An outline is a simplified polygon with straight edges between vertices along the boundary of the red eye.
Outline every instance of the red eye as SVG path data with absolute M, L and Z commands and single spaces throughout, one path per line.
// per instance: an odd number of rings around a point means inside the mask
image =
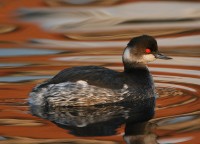
M 152 51 L 148 48 L 146 48 L 145 52 L 148 53 L 150 53 Z

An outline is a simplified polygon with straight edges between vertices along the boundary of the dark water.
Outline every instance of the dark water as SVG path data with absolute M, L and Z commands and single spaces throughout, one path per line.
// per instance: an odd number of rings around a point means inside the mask
M 76 143 L 90 144 L 94 143 L 98 144 L 102 143 L 107 144 L 124 143 L 166 144 L 170 143 L 193 144 L 199 144 L 200 128 L 200 71 L 200 4 L 198 0 L 189 1 L 153 1 L 115 0 L 38 0 L 31 1 L 19 0 L 15 1 L 9 0 L 1 0 L 0 3 L 0 144 L 52 143 Z M 167 61 L 158 60 L 148 65 L 151 72 L 152 72 L 159 96 L 156 101 L 155 116 L 149 104 L 149 101 L 136 106 L 116 106 L 94 107 L 71 109 L 64 108 L 49 110 L 48 111 L 42 108 L 35 108 L 31 111 L 38 116 L 33 116 L 30 112 L 27 102 L 28 94 L 35 85 L 54 75 L 60 70 L 68 67 L 84 65 L 96 65 L 103 66 L 120 71 L 124 70 L 121 61 L 121 55 L 123 50 L 130 38 L 142 34 L 148 34 L 156 37 L 161 52 L 173 57 L 173 60 Z

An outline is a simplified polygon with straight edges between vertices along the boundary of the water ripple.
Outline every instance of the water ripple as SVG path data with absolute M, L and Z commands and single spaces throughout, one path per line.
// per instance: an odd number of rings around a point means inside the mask
M 0 48 L 0 57 L 16 56 L 31 55 L 40 55 L 55 54 L 60 52 L 62 51 L 56 50 L 48 50 L 34 49 L 28 48 L 30 49 L 22 48 Z
M 89 56 L 75 56 L 61 57 L 53 58 L 53 60 L 58 61 L 71 61 L 88 62 L 92 62 L 90 61 L 97 62 L 106 62 L 121 63 L 121 56 L 105 55 L 107 56 L 99 55 L 91 56 L 87 55 Z M 200 63 L 197 62 L 200 61 L 200 58 L 196 57 L 177 57 L 173 56 L 173 60 L 171 61 L 157 60 L 154 62 L 152 62 L 156 64 L 169 65 L 175 65 L 190 66 L 194 66 L 199 67 L 200 65 Z

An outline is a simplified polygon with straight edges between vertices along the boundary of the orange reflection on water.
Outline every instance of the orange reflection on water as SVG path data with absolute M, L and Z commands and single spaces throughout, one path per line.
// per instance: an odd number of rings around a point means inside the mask
M 0 5 L 0 51 L 4 48 L 10 49 L 14 48 L 17 49 L 22 48 L 29 49 L 34 48 L 35 51 L 44 50 L 52 51 L 57 50 L 61 51 L 50 54 L 36 55 L 25 54 L 21 55 L 0 56 L 0 64 L 5 64 L 5 66 L 1 66 L 0 73 L 0 137 L 0 143 L 25 143 L 29 142 L 36 143 L 64 142 L 107 143 L 125 143 L 123 136 L 124 134 L 125 124 L 120 125 L 116 130 L 116 134 L 111 136 L 78 137 L 71 134 L 69 130 L 63 129 L 51 122 L 47 120 L 31 115 L 29 111 L 29 107 L 27 102 L 28 94 L 34 86 L 49 77 L 53 76 L 62 69 L 74 66 L 85 65 L 96 65 L 108 67 L 120 71 L 124 70 L 121 61 L 121 54 L 125 46 L 124 44 L 133 36 L 145 33 L 157 36 L 161 51 L 170 55 L 174 56 L 174 61 L 165 63 L 161 61 L 149 65 L 156 83 L 157 89 L 160 96 L 157 100 L 157 104 L 155 116 L 150 122 L 158 125 L 154 127 L 152 126 L 154 132 L 151 137 L 157 136 L 156 140 L 160 143 L 190 143 L 194 144 L 199 142 L 198 137 L 200 136 L 199 127 L 199 116 L 200 104 L 199 97 L 200 93 L 199 88 L 199 75 L 196 73 L 200 70 L 199 63 L 199 36 L 198 13 L 194 12 L 198 10 L 198 0 L 196 3 L 188 1 L 191 11 L 188 10 L 188 18 L 182 13 L 175 18 L 164 21 L 158 15 L 158 19 L 148 19 L 152 17 L 133 19 L 116 19 L 114 13 L 106 14 L 110 11 L 115 10 L 116 6 L 123 6 L 123 4 L 134 4 L 135 0 L 117 0 L 112 2 L 108 1 L 94 1 L 88 4 L 82 5 L 77 5 L 70 3 L 64 3 L 60 0 L 36 0 L 32 1 L 22 0 L 1 0 Z M 72 14 L 75 10 L 94 8 L 101 11 L 94 14 L 104 14 L 110 17 L 111 23 L 106 23 L 105 19 L 99 19 L 91 19 L 74 23 L 64 23 L 47 26 L 48 22 L 55 22 L 54 18 L 64 17 L 68 8 L 74 8 L 69 10 Z M 95 15 L 90 11 L 87 13 L 82 13 L 84 17 Z M 185 4 L 179 0 L 181 11 L 184 10 Z M 91 26 L 96 20 L 98 25 Z M 42 15 L 45 10 L 48 16 Z M 180 45 L 181 41 L 185 42 L 185 45 Z M 35 18 L 30 12 L 36 13 Z M 24 13 L 18 12 L 24 8 Z M 169 38 L 173 38 L 173 43 L 169 43 L 171 39 Z M 14 65 L 16 64 L 23 64 L 22 66 Z M 147 2 L 154 4 L 154 1 Z M 195 14 L 194 18 L 190 13 Z M 127 14 L 132 14 L 129 10 Z M 185 57 L 190 59 L 183 60 Z M 162 70 L 164 67 L 169 69 Z M 174 4 L 169 2 L 170 6 Z M 121 10 L 125 12 L 126 8 Z M 7 64 L 12 64 L 12 66 L 6 65 Z M 103 8 L 102 12 L 99 8 Z M 86 27 L 82 27 L 84 23 Z M 164 17 L 167 14 L 163 13 Z M 101 15 L 96 17 L 101 18 Z M 185 18 L 181 19 L 183 15 Z

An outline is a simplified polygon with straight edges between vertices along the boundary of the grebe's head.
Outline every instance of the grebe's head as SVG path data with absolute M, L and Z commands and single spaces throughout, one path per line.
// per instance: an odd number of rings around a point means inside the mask
M 144 65 L 148 63 L 149 62 L 153 61 L 157 59 L 164 59 L 166 60 L 171 59 L 171 58 L 162 54 L 158 51 L 157 41 L 151 36 L 146 35 L 142 35 L 142 36 L 135 37 L 129 41 L 126 48 L 125 49 L 123 55 L 123 60 L 125 67 L 126 65 L 133 66 L 138 64 L 139 65 Z

